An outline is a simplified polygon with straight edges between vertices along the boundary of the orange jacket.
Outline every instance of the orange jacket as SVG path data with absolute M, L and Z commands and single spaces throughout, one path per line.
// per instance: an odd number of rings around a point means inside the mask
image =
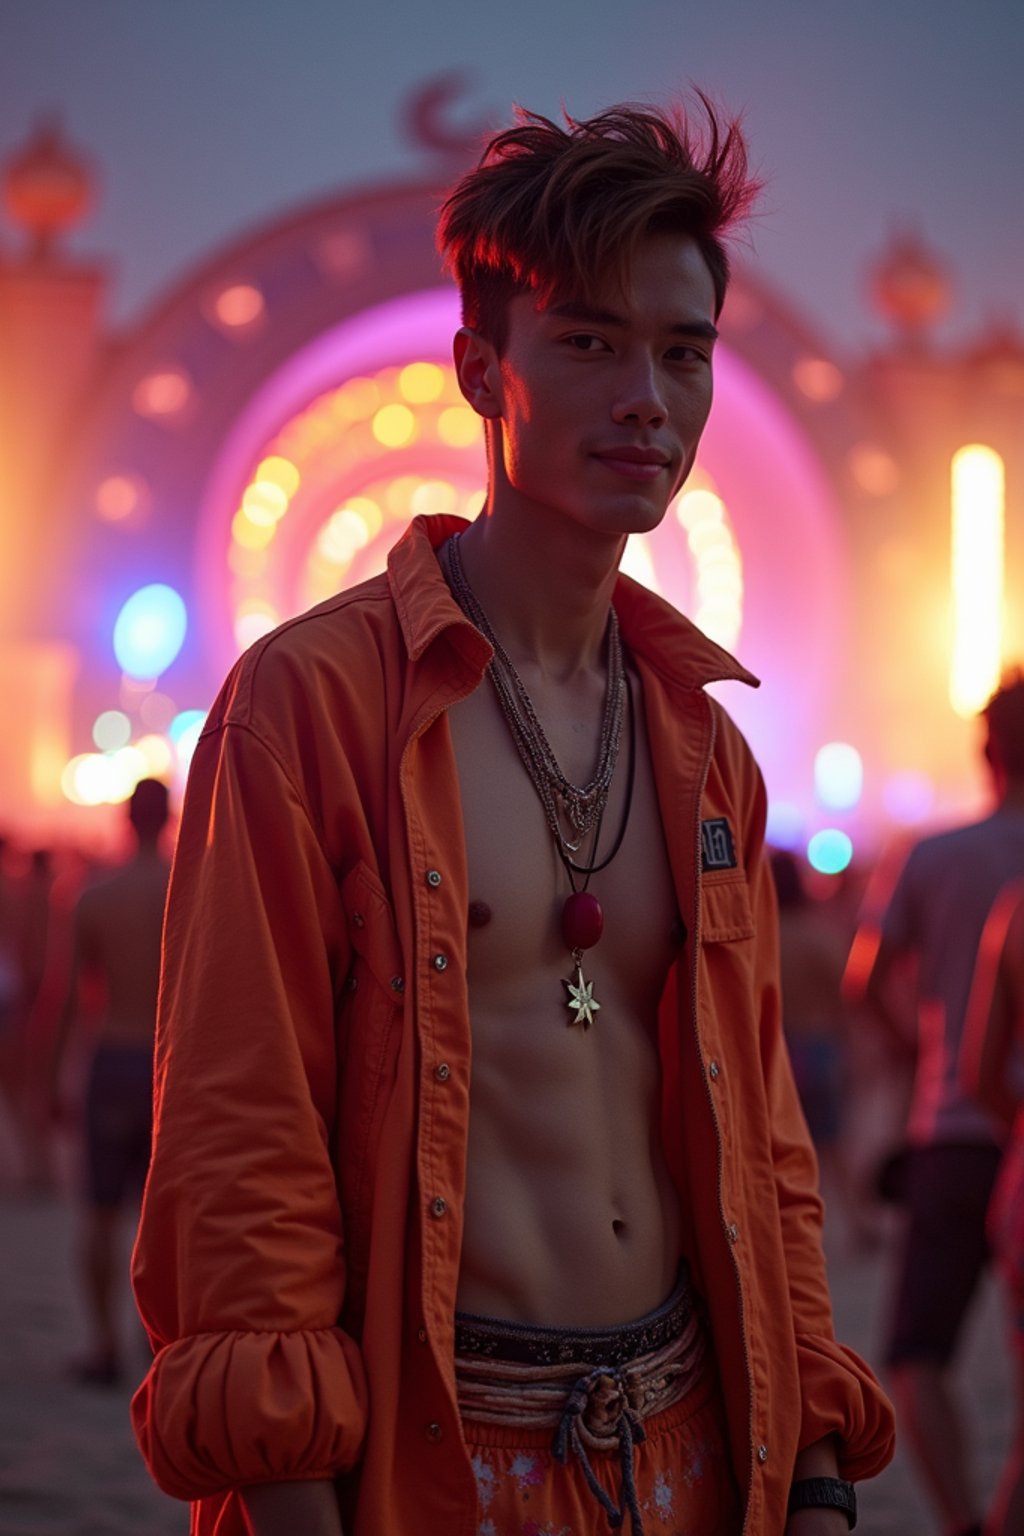
M 132 1405 L 135 1430 L 154 1478 L 168 1493 L 194 1501 L 192 1536 L 244 1536 L 237 1485 L 339 1475 L 346 1536 L 474 1536 L 477 1495 L 454 1400 L 453 1334 L 467 1137 L 470 1030 L 466 987 L 467 871 L 447 708 L 481 683 L 491 648 L 454 605 L 431 550 L 461 522 L 419 518 L 392 551 L 387 575 L 339 595 L 259 642 L 237 664 L 210 714 L 194 758 L 171 881 L 156 1058 L 156 1139 L 134 1259 L 135 1295 L 158 1354 Z M 780 1534 L 796 1450 L 832 1431 L 841 1438 L 843 1474 L 858 1478 L 879 1472 L 893 1452 L 892 1412 L 868 1368 L 835 1340 L 822 1257 L 814 1159 L 794 1091 L 780 1028 L 774 902 L 761 848 L 766 796 L 745 741 L 701 685 L 714 678 L 753 679 L 669 606 L 623 576 L 614 593 L 623 636 L 641 676 L 658 793 L 681 915 L 691 937 L 667 984 L 659 1019 L 665 1151 L 688 1217 L 687 1255 L 710 1314 L 749 1533 Z M 702 820 L 713 866 L 701 874 Z

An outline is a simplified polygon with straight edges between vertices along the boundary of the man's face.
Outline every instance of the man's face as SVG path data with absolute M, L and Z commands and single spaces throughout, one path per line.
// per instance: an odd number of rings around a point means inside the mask
M 507 349 L 492 365 L 500 458 L 495 467 L 494 511 L 504 500 L 546 509 L 591 530 L 619 536 L 655 528 L 691 469 L 711 405 L 715 296 L 711 273 L 692 238 L 667 234 L 649 237 L 640 247 L 627 294 L 611 286 L 586 302 L 555 301 L 541 309 L 533 295 L 519 295 L 510 302 Z

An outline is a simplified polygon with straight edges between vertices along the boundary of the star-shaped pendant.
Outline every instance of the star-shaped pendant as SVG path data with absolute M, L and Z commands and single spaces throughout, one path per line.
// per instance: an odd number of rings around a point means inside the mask
M 601 1005 L 593 996 L 593 983 L 585 980 L 581 966 L 577 964 L 575 984 L 571 979 L 563 979 L 563 984 L 567 990 L 566 1006 L 571 1010 L 575 1010 L 575 1017 L 570 1021 L 574 1024 L 582 1024 L 586 1030 L 593 1021 L 594 1015 L 599 1010 Z

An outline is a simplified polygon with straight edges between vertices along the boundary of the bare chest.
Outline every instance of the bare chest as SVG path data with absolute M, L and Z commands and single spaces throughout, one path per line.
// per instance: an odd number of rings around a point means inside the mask
M 574 886 L 557 849 L 539 797 L 521 759 L 489 679 L 452 711 L 450 721 L 459 775 L 469 874 L 469 976 L 471 1004 L 488 1005 L 521 999 L 533 975 L 569 974 L 572 964 L 562 930 L 562 909 Z M 625 725 L 608 803 L 596 840 L 587 840 L 576 857 L 577 863 L 601 865 L 618 842 L 613 858 L 590 876 L 574 875 L 574 884 L 596 895 L 605 916 L 602 938 L 587 955 L 587 971 L 597 979 L 597 992 L 618 996 L 633 1017 L 652 1013 L 680 939 L 678 913 L 646 734 L 639 679 L 632 678 L 634 766 L 630 775 L 629 727 Z M 594 772 L 595 719 L 548 701 L 542 723 L 558 762 L 571 782 L 585 783 Z

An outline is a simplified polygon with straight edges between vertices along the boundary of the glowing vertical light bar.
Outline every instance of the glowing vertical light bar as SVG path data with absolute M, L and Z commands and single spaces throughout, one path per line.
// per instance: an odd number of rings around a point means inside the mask
M 977 714 L 999 683 L 1002 647 L 1004 535 L 1004 466 L 1000 455 L 986 445 L 974 444 L 961 448 L 952 459 L 952 552 L 951 566 L 953 626 L 949 695 L 953 710 L 964 718 Z

